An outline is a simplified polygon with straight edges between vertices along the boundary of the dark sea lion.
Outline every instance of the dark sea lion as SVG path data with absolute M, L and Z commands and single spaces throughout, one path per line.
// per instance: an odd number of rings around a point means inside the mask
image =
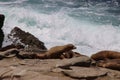
M 120 52 L 114 51 L 109 51 L 105 50 L 107 51 L 101 51 L 97 53 L 92 55 L 91 58 L 97 61 L 99 60 L 112 59 L 120 59 Z

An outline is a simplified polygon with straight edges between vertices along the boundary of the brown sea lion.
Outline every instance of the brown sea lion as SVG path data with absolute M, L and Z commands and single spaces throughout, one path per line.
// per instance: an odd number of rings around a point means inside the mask
M 56 59 L 60 59 L 62 56 L 63 58 L 65 57 L 61 55 L 63 55 L 64 52 L 71 51 L 72 49 L 76 49 L 76 47 L 72 44 L 69 44 L 61 46 L 56 46 L 51 48 L 46 52 L 42 54 L 38 54 L 34 55 L 37 57 L 35 58 L 41 58 L 39 59 L 44 58 L 53 59 L 51 58 Z
M 72 44 L 68 44 L 66 45 L 60 46 L 56 46 L 49 49 L 48 52 L 45 53 L 48 59 L 49 58 L 60 58 L 61 54 L 63 54 L 65 52 L 70 51 L 74 49 L 76 49 L 76 47 Z
M 61 46 L 56 46 L 51 48 L 47 51 L 41 52 L 37 53 L 39 52 L 35 53 L 29 54 L 21 54 L 23 55 L 19 54 L 19 58 L 24 58 L 22 59 L 28 58 L 33 59 L 37 58 L 35 59 L 61 59 L 66 58 L 66 56 L 62 54 L 65 52 L 67 52 L 72 51 L 70 50 L 77 48 L 72 44 L 69 44 Z M 74 54 L 70 53 L 70 56 L 69 53 L 67 53 L 69 56 L 69 57 L 67 55 L 67 58 L 70 58 L 74 56 L 72 55 Z M 77 55 L 78 55 L 78 54 L 77 53 Z
M 97 53 L 92 55 L 91 58 L 97 61 L 99 60 L 112 59 L 120 59 L 120 52 L 114 51 L 109 51 L 105 50 L 107 51 L 101 51 Z
M 97 66 L 107 68 L 116 70 L 120 70 L 120 59 L 114 59 L 110 60 L 104 60 L 97 62 Z

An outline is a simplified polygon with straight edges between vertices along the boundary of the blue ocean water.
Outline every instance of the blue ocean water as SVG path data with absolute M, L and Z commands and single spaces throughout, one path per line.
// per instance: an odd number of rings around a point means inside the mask
M 53 47 L 51 46 L 61 45 L 69 43 L 71 43 L 78 47 L 75 51 L 77 51 L 81 53 L 86 55 L 90 55 L 101 50 L 111 50 L 120 51 L 120 1 L 118 0 L 0 0 L 0 13 L 5 15 L 6 16 L 5 23 L 3 29 L 6 36 L 5 39 L 3 46 L 7 45 L 11 42 L 6 42 L 7 40 L 7 34 L 9 34 L 11 30 L 12 29 L 16 26 L 20 27 L 22 30 L 30 32 L 42 41 L 43 41 L 48 48 Z

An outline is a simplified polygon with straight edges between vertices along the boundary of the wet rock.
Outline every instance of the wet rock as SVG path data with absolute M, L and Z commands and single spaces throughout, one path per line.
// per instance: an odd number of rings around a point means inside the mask
M 4 34 L 2 29 L 4 22 L 5 16 L 2 14 L 0 14 L 0 49 L 2 47 L 2 43 L 4 39 Z
M 18 43 L 27 47 L 28 48 L 32 49 L 33 48 L 37 48 L 43 50 L 47 50 L 47 49 L 44 44 L 44 43 L 34 36 L 28 32 L 26 32 L 17 27 L 15 27 L 8 36 L 9 38 L 9 40 L 10 38 L 13 44 L 18 44 Z

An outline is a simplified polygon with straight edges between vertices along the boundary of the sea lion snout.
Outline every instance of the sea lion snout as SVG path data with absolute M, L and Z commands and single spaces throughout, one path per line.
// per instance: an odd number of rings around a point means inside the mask
M 73 49 L 74 49 L 78 48 L 74 46 Z

